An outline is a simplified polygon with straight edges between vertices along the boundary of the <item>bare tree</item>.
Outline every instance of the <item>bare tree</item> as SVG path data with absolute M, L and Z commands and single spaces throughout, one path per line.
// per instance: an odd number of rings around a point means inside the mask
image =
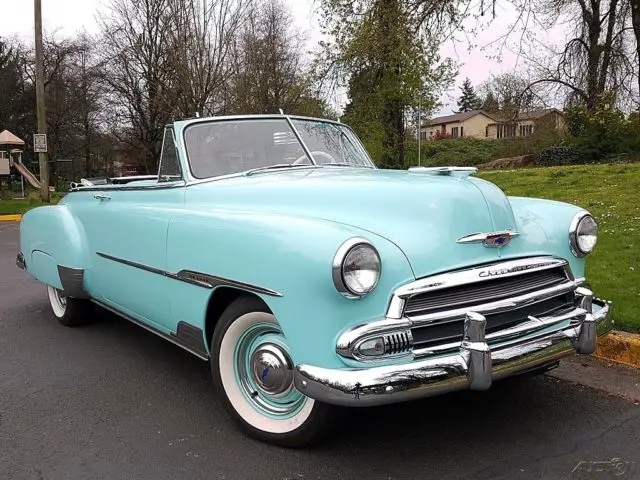
M 253 8 L 239 38 L 233 82 L 234 110 L 247 113 L 277 113 L 280 108 L 289 113 L 316 115 L 326 114 L 326 106 L 315 94 L 309 66 L 305 63 L 304 48 L 305 39 L 300 32 L 291 27 L 293 22 L 289 10 L 280 0 L 269 0 Z
M 140 149 L 144 152 L 144 163 L 148 172 L 156 171 L 160 154 L 163 130 L 162 126 L 170 120 L 170 112 L 165 107 L 167 95 L 163 88 L 169 84 L 172 73 L 168 47 L 168 41 L 171 27 L 170 18 L 170 0 L 112 0 L 107 15 L 98 20 L 102 35 L 100 40 L 102 59 L 105 65 L 104 83 L 110 89 L 110 105 L 119 138 L 123 142 Z
M 197 114 L 212 115 L 225 110 L 226 106 L 224 99 L 233 68 L 236 39 L 247 18 L 253 0 L 211 0 L 206 7 L 198 0 L 169 0 L 169 10 L 172 23 L 167 36 L 170 66 L 173 73 L 166 88 L 165 108 L 178 116 L 193 116 Z

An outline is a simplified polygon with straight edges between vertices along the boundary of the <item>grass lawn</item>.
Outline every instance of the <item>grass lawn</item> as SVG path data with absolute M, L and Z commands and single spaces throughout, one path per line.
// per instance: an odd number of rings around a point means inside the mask
M 43 205 L 42 203 L 33 199 L 25 199 L 23 200 L 0 200 L 0 215 L 23 214 L 29 210 L 36 207 Z M 52 195 L 51 200 L 51 204 L 55 204 L 59 198 Z
M 479 176 L 498 185 L 509 195 L 528 196 L 569 202 L 585 208 L 597 218 L 600 227 L 598 243 L 593 253 L 587 258 L 586 277 L 597 296 L 613 301 L 613 316 L 617 329 L 640 333 L 640 164 L 612 164 L 604 165 L 539 168 L 504 171 L 481 171 Z

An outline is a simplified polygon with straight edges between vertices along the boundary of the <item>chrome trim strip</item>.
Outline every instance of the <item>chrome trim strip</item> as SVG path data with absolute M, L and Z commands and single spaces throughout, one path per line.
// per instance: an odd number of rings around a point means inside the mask
M 229 286 L 256 293 L 279 297 L 284 296 L 279 292 L 266 288 L 234 280 L 194 271 L 188 270 L 182 270 L 176 274 L 128 260 L 116 257 L 100 252 L 95 252 L 100 256 L 104 258 L 152 273 L 194 285 L 204 288 L 211 289 L 221 286 Z
M 92 302 L 101 307 L 142 328 L 180 347 L 199 358 L 202 360 L 208 361 L 209 357 L 180 342 L 174 335 L 169 335 L 152 327 L 151 326 L 120 311 L 115 308 L 94 299 L 91 299 Z
M 482 243 L 486 241 L 488 237 L 497 236 L 508 235 L 513 238 L 520 236 L 520 233 L 514 230 L 506 230 L 491 232 L 484 233 L 480 232 L 467 235 L 461 237 L 456 240 L 456 243 L 467 244 L 478 243 Z M 501 245 L 497 245 L 496 247 L 501 247 Z
M 127 191 L 154 190 L 171 189 L 182 188 L 186 186 L 186 182 L 182 180 L 175 182 L 168 182 L 142 186 L 136 185 L 129 186 L 128 184 L 112 184 L 88 187 L 78 187 L 69 189 L 68 193 L 81 192 L 85 192 L 108 191 L 112 192 Z
M 189 270 L 182 270 L 175 275 L 171 274 L 168 275 L 172 278 L 196 285 L 206 288 L 214 288 L 220 286 L 229 286 L 238 288 L 255 293 L 263 294 L 276 297 L 281 297 L 284 295 L 277 291 L 243 282 L 198 272 Z
M 163 276 L 167 276 L 169 274 L 166 271 L 135 262 L 117 257 L 112 256 L 108 254 L 100 252 L 96 252 L 97 255 L 106 259 L 110 260 L 129 266 L 143 270 L 152 273 Z
M 523 341 L 504 348 L 485 349 L 486 341 L 482 340 L 482 316 L 475 316 L 467 327 L 467 344 L 452 354 L 394 365 L 366 368 L 329 369 L 303 364 L 296 365 L 294 379 L 295 387 L 309 397 L 326 403 L 349 406 L 366 406 L 388 404 L 437 395 L 452 391 L 470 388 L 479 389 L 487 388 L 491 382 L 553 362 L 582 348 L 579 341 L 585 322 L 536 338 Z M 595 301 L 593 305 L 598 305 L 598 310 L 591 313 L 596 324 L 604 323 L 611 309 L 607 303 Z M 594 347 L 591 342 L 587 347 Z

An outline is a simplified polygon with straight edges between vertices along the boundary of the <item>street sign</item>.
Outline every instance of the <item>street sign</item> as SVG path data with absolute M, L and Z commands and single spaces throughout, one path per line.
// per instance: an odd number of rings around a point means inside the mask
M 45 134 L 34 134 L 33 136 L 34 152 L 37 153 L 47 153 L 47 135 Z

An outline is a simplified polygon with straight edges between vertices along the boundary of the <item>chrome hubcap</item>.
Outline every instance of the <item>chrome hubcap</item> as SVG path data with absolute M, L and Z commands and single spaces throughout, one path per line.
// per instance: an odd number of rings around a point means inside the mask
M 236 346 L 235 355 L 235 373 L 238 384 L 247 401 L 258 411 L 274 418 L 287 418 L 296 414 L 306 403 L 307 398 L 295 389 L 293 379 L 293 364 L 286 348 L 286 342 L 279 327 L 275 324 L 262 323 L 254 325 L 243 333 Z
M 268 343 L 262 345 L 256 349 L 252 355 L 250 363 L 254 382 L 262 391 L 275 397 L 279 397 L 289 393 L 293 385 L 293 370 L 291 362 L 287 354 L 278 346 L 272 343 Z

